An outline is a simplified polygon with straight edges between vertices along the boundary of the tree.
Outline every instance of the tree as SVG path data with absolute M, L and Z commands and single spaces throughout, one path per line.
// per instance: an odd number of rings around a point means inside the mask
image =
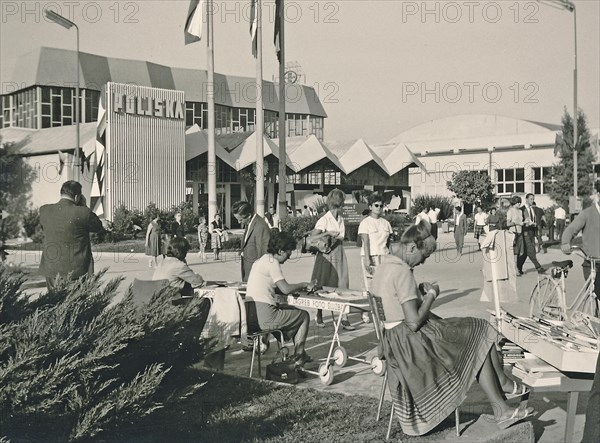
M 463 170 L 453 174 L 452 180 L 447 182 L 447 186 L 449 190 L 466 203 L 474 205 L 477 204 L 492 204 L 494 197 L 494 188 L 490 178 L 486 172 Z
M 33 169 L 22 157 L 18 155 L 23 143 L 3 143 L 0 136 L 0 209 L 7 211 L 11 215 L 5 220 L 3 220 L 2 239 L 18 236 L 20 229 L 20 222 L 23 216 L 28 212 L 29 206 L 29 199 L 31 195 L 32 183 L 35 178 L 35 173 Z
M 545 179 L 544 186 L 546 191 L 554 201 L 563 206 L 568 206 L 569 196 L 573 196 L 573 119 L 565 108 L 562 120 L 562 136 L 557 136 L 554 153 L 560 158 L 553 166 L 553 176 Z M 590 143 L 590 135 L 585 114 L 579 109 L 577 119 L 578 128 L 577 159 L 578 195 L 587 199 L 591 192 L 594 182 L 593 178 L 594 158 L 594 153 Z

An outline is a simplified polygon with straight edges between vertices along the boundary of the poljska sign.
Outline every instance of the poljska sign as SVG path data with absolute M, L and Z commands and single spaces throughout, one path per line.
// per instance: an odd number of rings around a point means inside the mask
M 126 95 L 113 93 L 113 112 L 122 113 L 171 119 L 184 119 L 184 106 L 182 102 L 178 100 L 165 99 L 146 96 Z

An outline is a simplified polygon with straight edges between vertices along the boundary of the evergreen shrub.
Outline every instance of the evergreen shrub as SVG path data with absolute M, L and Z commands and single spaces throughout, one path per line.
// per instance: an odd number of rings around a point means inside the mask
M 131 286 L 120 303 L 111 304 L 122 279 L 116 278 L 103 285 L 105 270 L 93 276 L 74 281 L 59 280 L 54 290 L 41 294 L 39 298 L 31 301 L 21 290 L 23 275 L 0 265 L 0 412 L 0 436 L 12 440 L 28 440 L 81 441 L 89 439 L 103 431 L 113 431 L 122 423 L 131 423 L 163 406 L 166 400 L 158 394 L 158 389 L 168 372 L 175 373 L 191 363 L 199 360 L 210 349 L 199 337 L 206 318 L 206 305 L 200 297 L 183 306 L 174 306 L 171 301 L 175 290 L 167 287 L 141 307 L 134 304 Z

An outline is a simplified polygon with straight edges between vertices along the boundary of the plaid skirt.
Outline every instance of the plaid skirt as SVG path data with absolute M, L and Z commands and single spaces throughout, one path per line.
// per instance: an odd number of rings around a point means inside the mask
M 432 430 L 456 409 L 465 399 L 469 390 L 495 341 L 497 333 L 488 322 L 482 319 L 469 317 L 442 319 L 432 318 L 416 332 L 412 332 L 404 322 L 394 328 L 384 330 L 382 342 L 388 373 L 388 386 L 393 400 L 396 404 L 396 414 L 405 435 L 422 435 Z
M 479 239 L 480 235 L 483 234 L 485 225 L 475 225 L 474 228 L 474 235 L 475 239 Z

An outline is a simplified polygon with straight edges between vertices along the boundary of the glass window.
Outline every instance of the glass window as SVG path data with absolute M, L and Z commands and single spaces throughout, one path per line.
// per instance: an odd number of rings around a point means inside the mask
M 521 193 L 525 192 L 525 173 L 524 168 L 510 168 L 512 169 L 496 170 L 496 175 L 497 179 L 496 184 L 497 193 L 501 194 L 504 193 L 512 193 L 516 192 Z

